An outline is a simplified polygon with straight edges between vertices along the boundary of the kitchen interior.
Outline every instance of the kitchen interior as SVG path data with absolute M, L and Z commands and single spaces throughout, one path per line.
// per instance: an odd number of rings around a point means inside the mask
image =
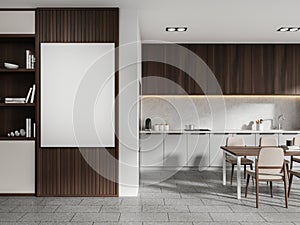
M 300 221 L 299 193 L 300 181 L 299 165 L 300 127 L 299 117 L 300 101 L 300 49 L 299 40 L 300 28 L 295 21 L 299 21 L 298 3 L 286 4 L 277 0 L 272 2 L 272 14 L 268 1 L 242 2 L 238 0 L 221 1 L 194 0 L 189 2 L 169 0 L 148 2 L 139 0 L 123 1 L 92 0 L 88 1 L 23 1 L 3 0 L 0 4 L 0 19 L 8 23 L 0 23 L 0 112 L 1 116 L 0 143 L 0 224 L 23 225 L 67 224 L 71 225 L 128 224 L 141 225 L 164 224 L 196 225 L 203 224 L 229 224 L 233 225 L 266 224 L 278 224 L 295 225 Z M 256 174 L 260 151 L 266 146 L 280 153 L 280 171 L 275 172 L 281 179 L 259 181 L 260 176 Z M 85 80 L 82 73 L 98 56 L 100 51 L 109 60 L 93 66 L 91 80 Z M 25 57 L 27 51 L 35 57 L 35 67 L 26 68 Z M 98 90 L 106 78 L 110 81 L 105 94 L 94 97 Z M 6 102 L 7 97 L 22 97 L 21 102 Z M 28 117 L 32 126 L 32 137 L 25 127 Z M 65 101 L 78 96 L 78 89 L 82 95 L 79 102 Z M 273 144 L 261 145 L 262 139 L 271 139 Z M 33 96 L 29 102 L 22 100 L 26 95 Z M 237 142 L 231 149 L 230 140 Z M 27 93 L 35 87 L 35 94 Z M 66 50 L 73 46 L 72 54 Z M 85 85 L 77 87 L 82 80 Z M 73 114 L 74 106 L 78 114 Z M 96 110 L 88 110 L 88 106 Z
M 179 171 L 207 171 L 212 170 L 221 172 L 223 164 L 223 152 L 220 146 L 226 146 L 229 137 L 238 137 L 243 139 L 245 146 L 260 146 L 260 138 L 269 137 L 274 138 L 278 146 L 293 145 L 293 139 L 300 134 L 299 114 L 300 100 L 298 93 L 299 79 L 297 75 L 299 72 L 297 58 L 300 52 L 299 46 L 294 44 L 185 44 L 154 44 L 144 43 L 143 48 L 142 86 L 140 128 L 140 155 L 141 179 L 146 183 L 158 184 L 163 180 L 167 180 Z M 159 176 L 151 176 L 151 171 L 169 171 Z M 251 160 L 255 161 L 256 157 L 251 156 Z M 220 181 L 223 175 L 219 174 Z

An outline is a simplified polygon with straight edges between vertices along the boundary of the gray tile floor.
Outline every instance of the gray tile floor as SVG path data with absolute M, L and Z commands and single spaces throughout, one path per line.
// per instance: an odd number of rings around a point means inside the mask
M 300 225 L 300 181 L 296 179 L 292 189 L 289 205 L 289 209 L 284 208 L 284 199 L 283 186 L 280 182 L 274 186 L 274 198 L 270 197 L 268 188 L 266 183 L 260 183 L 260 208 L 256 210 L 254 188 L 251 182 L 248 198 L 236 199 L 236 187 L 229 184 L 224 188 L 221 180 L 222 176 L 221 171 L 191 171 L 168 172 L 164 171 L 149 171 L 141 173 L 141 184 L 139 197 L 113 198 L 85 198 L 81 197 L 57 198 L 15 197 L 0 197 L 0 225 L 103 225 L 117 224 L 132 225 L 244 225 Z M 243 197 L 245 184 L 243 180 Z

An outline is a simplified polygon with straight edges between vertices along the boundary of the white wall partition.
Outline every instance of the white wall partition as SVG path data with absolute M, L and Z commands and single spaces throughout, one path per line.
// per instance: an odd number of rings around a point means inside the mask
M 34 10 L 22 11 L 16 11 L 13 10 L 9 11 L 1 11 L 0 14 L 0 34 L 34 34 L 35 32 L 35 12 Z
M 115 66 L 114 43 L 41 43 L 41 147 L 115 147 L 115 124 L 114 120 L 115 116 L 115 109 L 114 105 L 115 93 Z

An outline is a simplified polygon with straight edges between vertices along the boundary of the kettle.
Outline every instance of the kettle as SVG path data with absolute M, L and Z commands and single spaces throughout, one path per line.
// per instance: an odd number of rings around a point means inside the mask
M 151 130 L 152 125 L 151 124 L 151 119 L 149 118 L 148 117 L 145 121 L 145 129 L 147 130 Z

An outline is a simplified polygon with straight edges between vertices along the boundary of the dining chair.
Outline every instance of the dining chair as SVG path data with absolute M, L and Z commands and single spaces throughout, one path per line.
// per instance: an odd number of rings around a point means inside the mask
M 271 146 L 275 147 L 273 146 L 278 146 L 278 141 L 275 137 L 271 136 L 264 136 L 260 138 L 259 145 L 261 147 Z
M 273 136 L 264 136 L 260 138 L 259 146 L 262 147 L 268 147 L 272 146 L 273 147 L 278 146 L 278 142 L 277 138 L 276 138 Z M 289 164 L 289 160 L 285 160 L 285 161 L 287 165 Z M 272 182 L 270 182 L 270 190 L 272 187 Z M 268 182 L 267 183 L 268 185 Z
M 293 176 L 295 176 L 299 178 L 300 178 L 300 171 L 294 170 L 293 167 L 293 162 L 295 162 L 300 163 L 300 156 L 291 156 L 290 168 L 289 173 L 289 181 L 288 196 L 290 196 L 290 192 L 292 184 L 293 178 Z M 293 138 L 293 145 L 298 146 L 300 146 L 300 135 Z
M 273 147 L 271 148 L 261 148 L 259 155 L 257 160 L 256 158 L 255 170 L 247 170 L 247 181 L 246 186 L 245 197 L 247 197 L 250 175 L 255 179 L 256 195 L 256 208 L 258 208 L 259 194 L 259 181 L 270 181 L 270 185 L 273 181 L 284 181 L 285 201 L 285 205 L 288 209 L 288 191 L 287 184 L 288 186 L 286 164 L 284 158 L 284 152 L 282 148 L 277 148 Z M 271 197 L 273 197 L 272 186 L 271 186 Z
M 226 141 L 226 146 L 245 146 L 244 138 L 236 136 L 234 137 L 228 137 Z M 226 161 L 232 165 L 231 172 L 231 184 L 232 184 L 234 172 L 234 166 L 238 165 L 237 164 L 237 160 L 236 158 L 231 156 L 227 156 L 226 159 Z M 244 165 L 244 180 L 246 177 L 246 166 L 249 165 L 251 170 L 253 169 L 253 166 L 252 166 L 254 162 L 251 160 L 245 157 L 243 158 L 241 158 L 241 165 Z
M 291 156 L 290 169 L 291 171 L 293 167 L 293 162 L 295 162 L 300 163 L 300 156 Z M 293 145 L 298 146 L 300 146 L 300 135 L 293 138 Z

